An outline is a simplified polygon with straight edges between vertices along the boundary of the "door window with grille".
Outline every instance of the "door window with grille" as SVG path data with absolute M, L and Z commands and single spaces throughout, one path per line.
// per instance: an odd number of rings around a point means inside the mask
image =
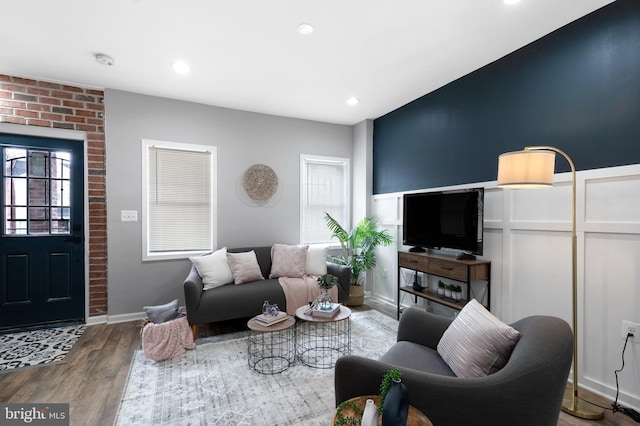
M 70 173 L 70 152 L 41 149 L 31 149 L 4 147 L 2 151 L 3 158 L 4 214 L 3 232 L 5 236 L 51 235 L 70 234 L 70 187 L 72 183 Z

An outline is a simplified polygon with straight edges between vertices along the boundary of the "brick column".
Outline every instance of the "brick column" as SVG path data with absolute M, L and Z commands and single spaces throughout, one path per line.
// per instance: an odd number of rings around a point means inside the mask
M 89 214 L 89 229 L 84 231 L 89 241 L 89 316 L 106 315 L 108 311 L 107 284 L 106 177 L 106 160 L 105 147 L 103 91 L 77 87 L 4 75 L 0 74 L 0 122 L 24 125 L 84 131 L 87 135 L 88 177 L 88 197 L 89 211 L 84 214 Z

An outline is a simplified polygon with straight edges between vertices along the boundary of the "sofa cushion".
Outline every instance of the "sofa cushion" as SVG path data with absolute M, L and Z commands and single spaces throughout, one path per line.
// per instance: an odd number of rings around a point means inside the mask
M 238 253 L 227 253 L 227 257 L 234 281 L 235 284 L 241 284 L 264 279 L 259 266 L 255 252 L 253 251 Z
M 206 290 L 233 282 L 233 277 L 227 257 L 227 248 L 225 247 L 212 253 L 200 256 L 189 258 L 197 269 L 198 273 L 202 279 L 203 285 L 203 289 Z
M 143 309 L 147 315 L 148 319 L 151 323 L 158 324 L 162 323 L 178 318 L 180 315 L 178 310 L 179 306 L 178 305 L 179 303 L 178 298 L 166 304 L 153 306 L 144 306 Z
M 271 251 L 271 262 L 272 260 L 271 270 L 269 276 L 270 279 L 281 277 L 301 278 L 305 273 L 308 246 L 304 245 L 296 245 L 292 246 L 280 244 L 273 244 Z
M 458 377 L 482 377 L 493 373 L 501 369 L 507 362 L 513 348 L 519 337 L 519 332 L 512 327 L 503 323 L 493 315 L 481 304 L 474 299 L 468 302 L 444 333 L 436 348 L 440 355 Z
M 326 247 L 322 246 L 316 246 L 311 245 L 307 251 L 306 268 L 305 275 L 320 276 L 327 274 L 327 251 Z

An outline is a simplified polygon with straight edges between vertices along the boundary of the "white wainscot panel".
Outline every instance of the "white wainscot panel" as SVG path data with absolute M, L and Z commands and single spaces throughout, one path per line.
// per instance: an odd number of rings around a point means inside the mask
M 491 300 L 490 302 L 491 312 L 499 318 L 503 318 L 503 302 L 505 295 L 502 287 L 503 255 L 503 230 L 484 230 L 484 242 L 483 255 L 481 258 L 491 261 Z
M 589 223 L 640 223 L 640 175 L 633 175 L 599 179 L 586 180 L 586 205 L 585 220 Z
M 386 197 L 382 198 L 374 198 L 372 208 L 373 212 L 373 216 L 375 216 L 380 223 L 389 222 L 394 222 L 402 219 L 401 212 L 398 207 L 399 201 L 398 197 Z M 400 204 L 402 199 L 400 198 Z
M 585 239 L 585 292 L 584 325 L 581 333 L 584 347 L 583 364 L 585 377 L 600 383 L 607 383 L 613 390 L 615 387 L 614 369 L 620 368 L 620 357 L 624 341 L 621 337 L 622 320 L 640 323 L 640 245 L 640 235 L 602 234 L 586 234 Z M 626 364 L 624 371 L 618 375 L 622 393 L 640 395 L 640 346 L 628 344 L 625 356 Z
M 572 310 L 571 244 L 570 233 L 556 232 L 511 231 L 509 245 L 509 275 L 507 285 L 510 296 L 508 304 L 505 308 L 505 312 L 509 312 L 509 322 L 531 315 L 549 315 L 561 317 L 571 324 Z
M 536 223 L 547 222 L 565 222 L 570 225 L 572 206 L 571 182 L 560 182 L 549 188 L 535 189 L 504 190 L 511 191 L 512 198 L 510 220 L 518 222 L 532 222 Z
M 501 189 L 495 188 L 497 189 L 486 189 L 484 197 L 484 221 L 489 223 L 494 222 L 502 222 L 503 218 L 503 198 L 504 191 Z
M 394 243 L 386 247 L 376 247 L 376 267 L 369 271 L 369 277 L 371 277 L 372 287 L 373 294 L 378 298 L 395 303 L 397 292 L 397 245 L 395 244 L 397 237 L 395 227 L 380 225 L 379 229 L 387 231 L 392 236 Z

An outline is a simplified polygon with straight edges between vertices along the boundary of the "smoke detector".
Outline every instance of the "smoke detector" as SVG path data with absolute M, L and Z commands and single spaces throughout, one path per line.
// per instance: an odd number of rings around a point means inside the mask
M 105 54 L 96 54 L 95 57 L 96 61 L 100 64 L 107 66 L 112 66 L 115 64 L 115 60 L 110 56 Z

